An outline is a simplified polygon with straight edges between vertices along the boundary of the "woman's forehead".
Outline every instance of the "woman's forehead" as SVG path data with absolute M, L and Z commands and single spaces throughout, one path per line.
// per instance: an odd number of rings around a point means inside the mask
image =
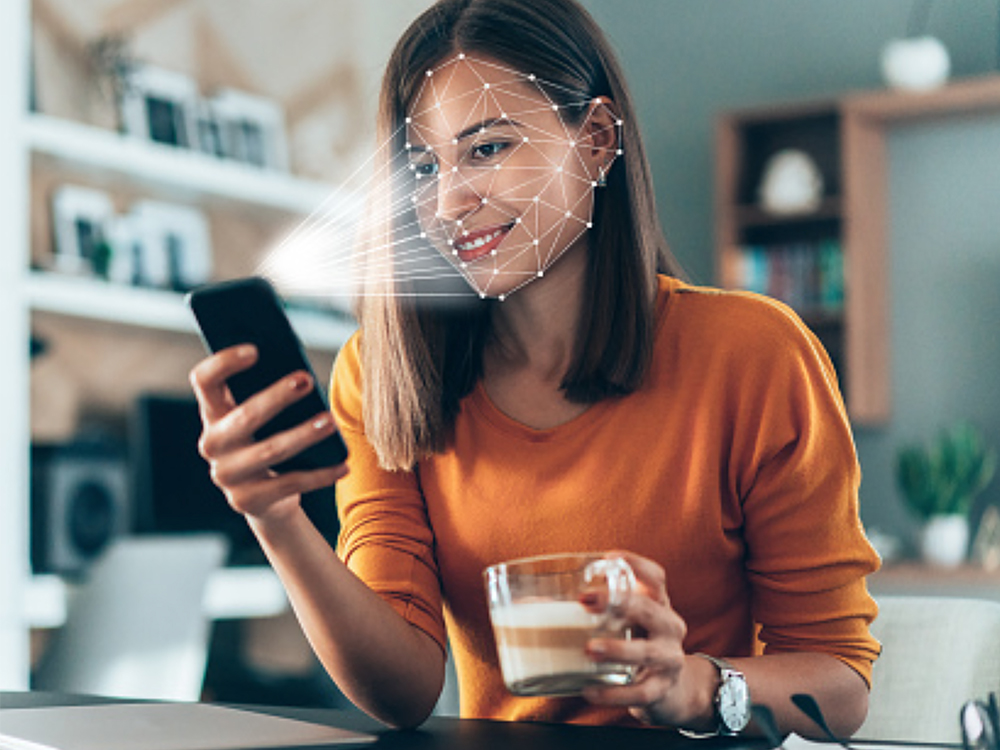
M 495 126 L 513 122 L 537 127 L 540 121 L 560 122 L 554 115 L 556 106 L 537 83 L 536 77 L 485 58 L 458 53 L 425 72 L 421 86 L 406 120 L 408 140 L 429 144 L 445 144 L 469 129 L 483 123 Z

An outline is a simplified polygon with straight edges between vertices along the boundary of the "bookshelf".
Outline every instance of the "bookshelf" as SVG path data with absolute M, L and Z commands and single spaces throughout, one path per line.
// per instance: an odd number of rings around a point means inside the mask
M 855 425 L 883 425 L 891 414 L 891 356 L 888 286 L 888 264 L 886 139 L 893 128 L 907 123 L 1000 113 L 1000 74 L 953 82 L 935 91 L 919 93 L 888 91 L 850 93 L 835 99 L 742 109 L 721 113 L 716 122 L 715 257 L 717 281 L 726 288 L 751 288 L 789 301 L 828 349 L 838 371 L 849 413 Z M 816 209 L 792 215 L 774 215 L 761 207 L 757 192 L 770 158 L 783 149 L 798 149 L 808 154 L 822 176 L 823 194 Z M 823 255 L 834 252 L 839 249 L 839 265 L 827 270 L 825 286 Z

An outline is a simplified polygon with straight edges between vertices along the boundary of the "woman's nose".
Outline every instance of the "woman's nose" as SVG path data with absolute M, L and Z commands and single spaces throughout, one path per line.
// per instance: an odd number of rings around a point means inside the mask
M 477 209 L 482 203 L 483 197 L 461 169 L 449 167 L 438 177 L 437 192 L 437 214 L 443 220 L 451 222 L 459 221 Z

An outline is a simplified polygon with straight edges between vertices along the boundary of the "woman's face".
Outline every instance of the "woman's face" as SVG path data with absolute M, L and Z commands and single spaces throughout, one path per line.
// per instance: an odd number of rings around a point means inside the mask
M 406 133 L 413 197 L 421 230 L 481 295 L 501 299 L 538 277 L 565 253 L 583 250 L 592 216 L 593 195 L 599 167 L 615 156 L 594 137 L 592 116 L 579 125 L 564 122 L 553 102 L 533 82 L 533 78 L 481 57 L 458 54 L 428 72 L 407 120 Z

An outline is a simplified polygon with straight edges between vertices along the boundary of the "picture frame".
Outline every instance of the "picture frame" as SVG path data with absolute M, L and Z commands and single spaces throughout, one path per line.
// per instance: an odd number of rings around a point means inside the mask
M 71 184 L 63 184 L 54 189 L 51 201 L 54 242 L 53 268 L 56 272 L 77 275 L 90 275 L 106 277 L 110 260 L 109 231 L 116 214 L 114 204 L 109 194 L 97 189 Z
M 184 292 L 210 280 L 212 269 L 212 253 L 209 224 L 204 212 L 190 206 L 143 199 L 133 204 L 131 212 L 131 230 L 140 250 L 132 272 L 139 285 Z
M 200 99 L 198 87 L 193 78 L 177 72 L 144 64 L 136 67 L 130 74 L 121 99 L 121 119 L 125 133 L 157 143 L 186 148 L 198 147 L 196 117 Z
M 223 153 L 227 158 L 269 170 L 288 171 L 289 160 L 283 108 L 275 100 L 233 89 L 219 89 L 210 100 L 211 110 L 218 125 Z

